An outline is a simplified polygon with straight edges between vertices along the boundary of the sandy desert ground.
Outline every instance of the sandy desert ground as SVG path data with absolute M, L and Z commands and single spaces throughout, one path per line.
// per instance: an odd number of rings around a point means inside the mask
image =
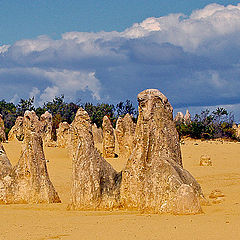
M 43 240 L 52 239 L 109 240 L 127 239 L 132 240 L 136 239 L 141 240 L 189 239 L 193 240 L 222 239 L 240 239 L 240 143 L 215 141 L 201 142 L 202 141 L 185 140 L 185 144 L 181 145 L 183 158 L 184 167 L 192 173 L 202 186 L 204 193 L 210 204 L 209 206 L 203 206 L 204 213 L 199 215 L 178 216 L 170 215 L 151 215 L 134 212 L 117 211 L 109 212 L 68 211 L 67 206 L 70 200 L 71 176 L 71 160 L 68 156 L 66 149 L 56 148 L 45 148 L 45 152 L 50 177 L 62 200 L 62 204 L 36 205 L 0 205 L 1 216 L 0 231 L 0 239 L 16 239 L 20 240 L 31 239 Z M 21 146 L 19 142 L 14 141 L 4 144 L 5 149 L 12 164 L 16 163 L 19 157 Z M 199 166 L 199 159 L 202 154 L 207 154 L 211 156 L 213 166 L 203 167 Z M 213 190 L 221 190 L 224 196 L 220 202 L 215 203 L 208 197 Z M 107 159 L 116 170 L 120 170 L 124 167 L 125 161 L 120 159 Z

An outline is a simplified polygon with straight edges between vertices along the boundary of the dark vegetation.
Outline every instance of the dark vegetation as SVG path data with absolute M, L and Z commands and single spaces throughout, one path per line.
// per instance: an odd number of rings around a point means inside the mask
M 25 100 L 21 99 L 19 103 L 16 105 L 12 103 L 9 103 L 4 100 L 0 101 L 0 114 L 2 114 L 5 126 L 6 136 L 14 124 L 18 116 L 23 116 L 26 110 L 34 110 L 39 118 L 46 111 L 50 112 L 53 117 L 53 135 L 56 135 L 56 130 L 58 127 L 60 122 L 66 121 L 70 124 L 72 122 L 79 107 L 83 107 L 88 113 L 91 119 L 92 123 L 96 123 L 97 127 L 101 127 L 103 118 L 106 114 L 109 117 L 114 127 L 115 127 L 117 118 L 124 115 L 128 113 L 133 116 L 135 122 L 137 118 L 137 112 L 130 100 L 126 100 L 125 102 L 120 102 L 114 106 L 113 104 L 99 103 L 95 105 L 91 103 L 84 103 L 84 104 L 69 102 L 71 103 L 64 102 L 64 95 L 60 96 L 61 97 L 56 97 L 51 101 L 44 103 L 43 106 L 35 107 L 34 104 L 34 98 L 30 98 Z
M 99 103 L 95 105 L 89 102 L 82 104 L 71 102 L 67 104 L 64 100 L 64 95 L 56 97 L 51 101 L 44 103 L 43 106 L 35 107 L 34 104 L 34 98 L 30 98 L 26 100 L 22 99 L 20 101 L 17 105 L 9 103 L 4 100 L 0 101 L 0 114 L 2 114 L 4 120 L 6 136 L 15 123 L 16 118 L 23 115 L 26 110 L 34 110 L 39 117 L 48 110 L 53 116 L 53 136 L 55 134 L 60 122 L 66 121 L 70 124 L 72 122 L 79 107 L 83 107 L 88 113 L 93 124 L 94 123 L 99 127 L 101 127 L 103 118 L 106 114 L 110 119 L 115 128 L 118 117 L 123 116 L 128 113 L 132 115 L 135 123 L 137 119 L 137 111 L 129 99 L 124 102 L 120 102 L 116 105 L 104 103 Z M 207 110 L 202 111 L 201 114 L 197 114 L 192 118 L 191 122 L 186 123 L 183 121 L 176 122 L 176 125 L 180 138 L 187 136 L 198 139 L 206 139 L 227 138 L 236 139 L 235 130 L 232 128 L 234 119 L 232 114 L 227 112 L 228 111 L 222 108 L 217 108 L 215 111 L 211 112 Z
M 229 138 L 237 141 L 235 131 L 232 127 L 233 127 L 234 116 L 230 113 L 228 113 L 226 109 L 222 108 L 217 108 L 215 111 L 211 112 L 209 110 L 205 110 L 200 113 L 202 114 L 196 114 L 192 120 L 191 118 L 191 122 L 186 123 L 183 121 L 176 122 L 176 125 L 180 138 L 184 136 L 188 136 L 192 138 L 199 139 L 208 139 L 225 138 Z

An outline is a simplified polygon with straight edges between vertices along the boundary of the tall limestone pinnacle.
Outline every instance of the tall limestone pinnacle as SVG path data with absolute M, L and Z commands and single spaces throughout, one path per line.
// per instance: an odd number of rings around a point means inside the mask
M 120 195 L 123 208 L 130 209 L 139 210 L 144 212 L 161 213 L 165 212 L 179 214 L 195 214 L 201 212 L 200 202 L 199 199 L 203 196 L 201 187 L 188 171 L 184 170 L 182 166 L 182 161 L 178 135 L 174 123 L 172 113 L 173 109 L 167 98 L 157 89 L 148 89 L 138 94 L 139 110 L 139 115 L 135 135 L 133 152 L 128 160 L 125 168 L 122 173 L 122 179 Z
M 57 146 L 60 147 L 64 148 L 68 146 L 69 142 L 70 135 L 69 133 L 70 125 L 66 122 L 62 122 L 59 124 L 59 128 L 57 130 Z
M 114 130 L 111 123 L 110 119 L 106 116 L 104 116 L 102 125 L 103 131 L 103 157 L 106 158 L 114 158 L 115 156 L 115 141 Z
M 22 116 L 18 116 L 16 120 L 14 125 L 9 132 L 8 136 L 8 140 L 11 141 L 15 139 L 16 139 L 16 135 L 20 128 L 21 130 L 23 127 L 23 118 Z
M 84 109 L 80 108 L 77 113 L 74 120 L 71 125 L 70 130 L 70 143 L 73 161 L 73 172 L 72 177 L 73 181 L 72 190 L 72 196 L 70 208 L 75 209 L 91 210 L 100 209 L 104 210 L 113 208 L 118 204 L 120 187 L 121 175 L 117 173 L 105 159 L 101 157 L 94 145 L 92 130 L 90 119 L 87 113 Z
M 92 124 L 92 129 L 93 137 L 95 145 L 100 144 L 102 144 L 103 140 L 103 133 L 102 128 L 98 128 L 96 124 L 94 124 L 96 123 Z
M 0 142 L 6 142 L 6 137 L 4 123 L 1 113 L 0 116 Z
M 52 136 L 52 114 L 50 114 L 47 110 L 45 113 L 41 115 L 40 120 L 41 129 L 40 130 L 42 136 L 43 142 L 45 146 L 50 146 L 48 147 L 56 146 L 56 142 L 53 141 Z
M 116 131 L 115 131 L 118 144 L 119 148 L 119 157 L 128 159 L 130 156 L 132 152 L 133 148 L 133 142 L 135 131 L 135 125 L 130 114 L 126 114 L 123 118 L 119 117 L 116 124 Z
M 43 150 L 43 144 L 40 132 L 41 125 L 34 111 L 26 111 L 22 120 L 22 122 L 16 132 L 16 137 L 21 140 L 23 140 L 23 147 L 19 161 L 16 166 L 9 171 L 10 166 L 5 155 L 4 149 L 2 149 L 5 169 L 6 174 L 0 178 L 0 182 L 2 193 L 0 196 L 0 203 L 56 203 L 61 202 L 59 197 L 49 177 L 46 164 L 46 161 Z
M 184 117 L 184 123 L 187 124 L 191 123 L 191 115 L 188 109 L 187 108 L 186 113 Z

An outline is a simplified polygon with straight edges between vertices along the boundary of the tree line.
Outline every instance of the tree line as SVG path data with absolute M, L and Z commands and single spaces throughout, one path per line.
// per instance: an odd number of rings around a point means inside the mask
M 51 101 L 45 102 L 42 106 L 34 107 L 34 97 L 27 99 L 21 99 L 18 104 L 11 103 L 4 100 L 0 100 L 0 113 L 2 116 L 4 121 L 6 136 L 14 124 L 18 116 L 23 116 L 26 110 L 34 110 L 39 117 L 47 111 L 51 113 L 53 117 L 53 138 L 56 138 L 56 130 L 59 126 L 60 123 L 65 121 L 71 124 L 79 107 L 83 107 L 88 113 L 92 123 L 95 123 L 98 127 L 102 127 L 102 120 L 105 115 L 107 115 L 115 128 L 118 117 L 123 116 L 128 113 L 133 116 L 133 119 L 136 123 L 137 119 L 138 113 L 133 104 L 130 100 L 122 101 L 115 105 L 106 103 L 93 104 L 89 102 L 83 104 L 70 102 L 71 103 L 64 102 L 64 95 L 56 97 Z M 223 108 L 218 108 L 212 112 L 205 110 L 193 117 L 190 122 L 184 122 L 184 120 L 176 122 L 176 127 L 180 137 L 188 136 L 192 138 L 203 139 L 230 138 L 236 140 L 237 138 L 236 133 L 233 127 L 234 116 L 225 109 Z
M 234 119 L 234 115 L 223 108 L 217 108 L 216 110 L 211 112 L 207 109 L 202 111 L 200 114 L 196 114 L 189 122 L 185 122 L 184 120 L 180 120 L 176 122 L 176 127 L 180 137 L 188 136 L 192 138 L 199 139 L 210 139 L 225 138 L 229 138 L 235 140 L 239 140 L 237 135 L 235 129 L 233 129 Z
M 119 116 L 123 116 L 128 113 L 133 116 L 133 120 L 136 121 L 137 117 L 137 111 L 130 100 L 122 101 L 115 105 L 106 103 L 99 103 L 95 105 L 89 102 L 83 104 L 79 103 L 74 103 L 72 102 L 68 103 L 64 101 L 64 94 L 59 97 L 55 97 L 52 101 L 45 102 L 42 106 L 36 107 L 34 105 L 34 97 L 27 99 L 21 99 L 18 104 L 10 103 L 3 100 L 0 101 L 0 113 L 2 116 L 4 121 L 6 136 L 14 125 L 17 117 L 19 116 L 23 116 L 26 110 L 31 110 L 35 111 L 38 117 L 39 117 L 47 111 L 52 114 L 53 126 L 53 137 L 56 138 L 56 130 L 59 126 L 60 122 L 64 122 L 65 121 L 71 124 L 79 107 L 83 107 L 88 113 L 90 117 L 92 123 L 95 123 L 98 127 L 102 127 L 102 120 L 105 115 L 109 117 L 114 127 Z

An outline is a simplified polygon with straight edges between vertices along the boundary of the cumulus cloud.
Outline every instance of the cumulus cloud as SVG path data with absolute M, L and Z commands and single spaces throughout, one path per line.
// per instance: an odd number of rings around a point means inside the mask
M 8 51 L 8 48 L 11 46 L 9 45 L 4 45 L 0 46 L 0 54 L 2 54 Z
M 60 39 L 54 40 L 46 36 L 40 36 L 35 39 L 22 39 L 11 46 L 7 45 L 0 46 L 0 97 L 8 99 L 12 99 L 14 95 L 23 98 L 34 96 L 38 99 L 39 103 L 49 100 L 58 95 L 65 94 L 67 100 L 81 99 L 87 101 L 107 101 L 115 103 L 121 100 L 130 99 L 135 100 L 137 93 L 145 88 L 157 88 L 167 95 L 174 107 L 214 105 L 221 104 L 240 104 L 240 62 L 239 58 L 240 52 L 240 4 L 226 6 L 211 4 L 204 8 L 193 11 L 189 17 L 179 13 L 166 16 L 148 18 L 140 23 L 136 23 L 122 32 L 102 32 L 94 33 L 72 32 L 63 33 Z
M 78 96 L 75 96 L 76 92 L 89 90 L 91 93 L 92 97 L 96 99 L 96 100 L 100 100 L 100 92 L 101 88 L 99 80 L 95 77 L 95 73 L 93 72 L 84 72 L 64 70 L 63 71 L 59 71 L 55 70 L 47 71 L 43 71 L 42 73 L 45 77 L 49 79 L 54 86 L 52 87 L 47 87 L 44 91 L 44 93 L 39 97 L 43 100 L 51 100 L 55 96 L 60 95 L 62 90 L 64 89 L 64 92 L 69 99 L 73 100 Z
M 29 94 L 29 98 L 33 98 L 34 96 L 35 100 L 40 93 L 40 90 L 37 88 L 35 87 L 34 86 Z

